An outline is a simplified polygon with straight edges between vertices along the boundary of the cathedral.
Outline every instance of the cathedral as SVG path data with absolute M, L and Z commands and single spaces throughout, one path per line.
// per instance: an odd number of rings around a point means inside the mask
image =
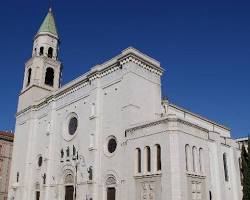
M 171 103 L 161 97 L 161 77 L 164 71 L 159 62 L 131 47 L 124 50 L 117 56 L 99 65 L 93 66 L 89 71 L 65 85 L 61 85 L 62 65 L 59 59 L 58 52 L 60 42 L 53 13 L 50 9 L 34 38 L 31 58 L 25 63 L 23 85 L 19 97 L 16 119 L 15 135 L 8 200 L 134 200 L 240 200 L 242 195 L 239 165 L 240 152 L 236 143 L 230 136 L 230 129 L 226 127 Z

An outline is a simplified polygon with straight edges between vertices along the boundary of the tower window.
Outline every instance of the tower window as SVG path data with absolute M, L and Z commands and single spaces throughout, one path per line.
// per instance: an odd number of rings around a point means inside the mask
M 39 55 L 43 55 L 44 53 L 44 47 L 40 47 L 40 50 Z
M 53 57 L 53 48 L 49 47 L 48 52 L 48 57 L 51 58 Z
M 48 69 L 47 67 L 45 79 L 45 84 L 51 86 L 55 85 L 54 84 L 54 69 L 49 67 Z
M 29 68 L 28 72 L 27 76 L 28 75 L 27 81 L 27 85 L 25 86 L 29 86 L 31 78 L 31 74 L 32 70 L 33 69 Z

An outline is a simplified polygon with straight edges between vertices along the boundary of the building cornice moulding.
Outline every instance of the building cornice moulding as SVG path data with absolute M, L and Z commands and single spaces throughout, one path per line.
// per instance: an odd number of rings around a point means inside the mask
M 126 130 L 125 131 L 125 137 L 128 137 L 128 134 L 132 135 L 133 133 L 134 132 L 138 130 L 147 128 L 155 126 L 162 124 L 165 124 L 169 122 L 174 122 L 181 123 L 188 126 L 198 129 L 204 132 L 209 133 L 209 130 L 202 127 L 196 124 L 194 124 L 192 123 L 179 118 L 168 118 L 168 117 L 166 118 L 152 122 L 145 124 L 139 125 L 141 126 L 136 126 L 132 128 L 130 128 Z
M 78 90 L 91 84 L 91 82 L 97 79 L 101 79 L 101 78 L 113 73 L 118 70 L 122 70 L 124 65 L 130 62 L 132 62 L 136 64 L 144 69 L 149 71 L 159 76 L 161 76 L 164 70 L 160 67 L 160 63 L 142 53 L 135 49 L 130 47 L 122 52 L 123 53 L 110 60 L 106 62 L 101 65 L 97 65 L 90 70 L 86 73 L 65 85 L 56 91 L 53 92 L 48 96 L 44 98 L 38 103 L 27 108 L 17 113 L 16 116 L 17 116 L 32 108 L 36 109 L 41 106 L 50 102 L 64 97 Z

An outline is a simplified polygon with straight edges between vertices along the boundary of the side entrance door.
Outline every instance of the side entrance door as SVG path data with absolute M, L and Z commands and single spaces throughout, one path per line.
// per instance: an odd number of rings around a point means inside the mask
M 72 186 L 65 186 L 65 200 L 73 200 L 74 191 L 74 187 Z
M 116 198 L 115 199 L 116 193 L 116 189 L 113 187 L 109 188 L 107 188 L 107 200 L 115 200 Z

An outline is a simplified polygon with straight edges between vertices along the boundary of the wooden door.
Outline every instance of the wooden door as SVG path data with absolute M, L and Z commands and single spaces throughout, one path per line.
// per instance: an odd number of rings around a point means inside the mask
M 36 191 L 36 200 L 40 200 L 40 191 Z
M 113 186 L 112 188 L 107 188 L 107 200 L 115 200 L 116 198 L 115 199 L 116 194 L 116 190 Z
M 65 200 L 73 200 L 74 191 L 74 187 L 72 186 L 66 186 L 65 189 Z

